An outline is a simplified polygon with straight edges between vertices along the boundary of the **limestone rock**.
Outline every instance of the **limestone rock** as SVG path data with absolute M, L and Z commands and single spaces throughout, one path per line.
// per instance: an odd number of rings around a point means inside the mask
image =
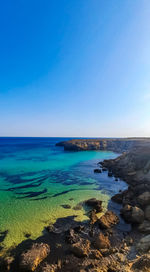
M 31 249 L 25 252 L 21 255 L 20 268 L 25 271 L 35 271 L 35 270 L 40 263 L 47 257 L 50 251 L 50 249 L 49 245 L 43 243 L 37 244 L 39 243 L 36 243 L 32 245 Z
M 70 247 L 71 252 L 76 256 L 79 257 L 84 257 L 88 256 L 90 247 L 90 243 L 89 240 L 87 240 L 81 239 L 80 241 L 74 244 Z
M 141 271 L 139 272 L 149 272 L 150 270 L 150 254 L 146 254 L 142 256 L 132 265 L 132 267 L 133 271 L 137 272 Z
M 104 236 L 101 232 L 99 235 L 95 237 L 94 246 L 98 249 L 106 249 L 110 248 L 110 242 L 108 236 Z
M 98 221 L 100 228 L 105 229 L 107 229 L 113 227 L 114 225 L 119 223 L 119 219 L 117 215 L 113 212 L 111 211 L 107 211 Z
M 102 201 L 100 200 L 95 199 L 97 198 L 92 198 L 86 201 L 85 202 L 86 205 L 91 207 L 96 210 L 97 213 L 102 211 Z

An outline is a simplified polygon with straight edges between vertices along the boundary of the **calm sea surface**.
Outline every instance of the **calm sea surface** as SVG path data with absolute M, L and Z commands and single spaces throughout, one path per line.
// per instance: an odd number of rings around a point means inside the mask
M 73 208 L 80 202 L 92 197 L 95 197 L 103 200 L 104 210 L 106 209 L 112 195 L 120 190 L 126 188 L 126 184 L 122 181 L 115 182 L 114 178 L 108 177 L 106 172 L 99 174 L 94 174 L 93 169 L 97 167 L 97 163 L 102 160 L 112 158 L 114 158 L 118 155 L 112 152 L 100 151 L 70 152 L 65 152 L 62 147 L 56 147 L 55 144 L 60 141 L 67 140 L 69 138 L 0 138 L 0 248 L 2 252 L 12 246 L 14 246 L 26 239 L 26 234 L 30 234 L 30 238 L 34 239 L 41 235 L 45 225 L 56 222 L 57 218 L 64 217 L 71 215 L 77 215 L 76 220 L 87 220 L 85 209 L 77 210 Z M 72 209 L 66 209 L 61 205 L 69 204 Z

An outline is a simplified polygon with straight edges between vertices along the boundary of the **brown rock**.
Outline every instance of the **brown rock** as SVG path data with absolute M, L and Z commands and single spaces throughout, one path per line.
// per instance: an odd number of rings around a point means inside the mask
M 37 244 L 39 243 L 36 243 L 32 245 L 31 249 L 25 252 L 21 255 L 20 268 L 25 271 L 35 271 L 35 270 L 40 263 L 47 257 L 50 251 L 50 249 L 49 245 L 43 243 Z
M 102 211 L 102 201 L 100 200 L 95 199 L 97 198 L 92 198 L 86 201 L 85 202 L 86 205 L 91 207 L 96 210 L 97 213 Z
M 122 193 L 119 193 L 115 195 L 110 199 L 119 204 L 121 204 L 122 203 L 123 197 Z
M 94 259 L 101 259 L 102 257 L 102 255 L 100 251 L 98 250 L 91 250 L 89 258 Z
M 92 210 L 90 214 L 90 224 L 94 224 L 98 219 L 97 214 L 96 216 L 96 211 L 94 210 Z
M 142 256 L 132 265 L 132 267 L 133 271 L 137 272 L 141 271 L 139 272 L 149 272 L 150 270 L 150 254 L 146 254 Z
M 89 240 L 87 240 L 81 239 L 80 241 L 74 244 L 70 247 L 71 252 L 76 256 L 79 257 L 84 257 L 88 256 L 90 247 L 90 243 Z
M 119 219 L 117 215 L 113 212 L 111 211 L 107 211 L 98 221 L 100 228 L 105 229 L 113 227 L 115 224 L 119 223 Z
M 122 208 L 124 209 L 121 209 L 121 213 L 123 217 L 127 222 L 135 224 L 133 223 L 142 223 L 144 219 L 144 214 L 143 210 L 138 207 L 133 207 L 130 205 L 126 205 Z
M 95 237 L 94 246 L 98 249 L 106 249 L 110 248 L 110 242 L 108 238 L 108 236 L 104 236 L 101 232 L 99 235 Z

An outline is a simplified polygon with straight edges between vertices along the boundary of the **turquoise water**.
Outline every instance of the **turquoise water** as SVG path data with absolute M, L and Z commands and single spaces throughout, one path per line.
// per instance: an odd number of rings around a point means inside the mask
M 126 185 L 123 181 L 114 182 L 114 178 L 108 177 L 106 172 L 99 174 L 94 174 L 93 170 L 97 165 L 98 162 L 104 159 L 114 158 L 118 155 L 112 152 L 98 151 L 72 152 L 65 152 L 62 147 L 56 147 L 55 144 L 60 141 L 68 139 L 52 138 L 0 138 L 0 248 L 2 253 L 9 248 L 16 245 L 26 239 L 25 235 L 30 233 L 30 238 L 35 239 L 42 233 L 44 226 L 50 223 L 54 223 L 58 218 L 76 214 L 76 220 L 87 220 L 85 209 L 77 210 L 73 209 L 78 203 L 92 197 L 95 197 L 103 200 L 104 211 L 105 210 L 112 195 L 121 189 L 125 189 Z M 68 204 L 72 207 L 70 209 L 66 209 L 61 205 Z

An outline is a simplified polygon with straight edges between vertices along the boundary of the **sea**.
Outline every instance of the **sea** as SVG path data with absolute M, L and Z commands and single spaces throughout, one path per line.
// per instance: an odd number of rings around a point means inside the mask
M 112 195 L 127 188 L 126 183 L 121 180 L 115 181 L 114 177 L 108 177 L 108 172 L 102 172 L 102 174 L 96 174 L 93 170 L 98 167 L 98 162 L 108 159 L 116 158 L 119 155 L 110 151 L 78 151 L 80 152 L 64 151 L 63 147 L 56 146 L 57 142 L 69 140 L 71 138 L 42 138 L 2 137 L 0 139 L 0 254 L 2 255 L 11 248 L 15 247 L 26 239 L 35 239 L 40 236 L 47 225 L 55 223 L 57 219 L 69 216 L 75 216 L 75 221 L 85 221 L 89 219 L 83 204 L 82 209 L 77 209 L 76 206 L 81 203 L 90 198 L 96 198 L 103 201 L 103 210 L 106 211 L 109 206 L 113 205 L 111 199 Z

